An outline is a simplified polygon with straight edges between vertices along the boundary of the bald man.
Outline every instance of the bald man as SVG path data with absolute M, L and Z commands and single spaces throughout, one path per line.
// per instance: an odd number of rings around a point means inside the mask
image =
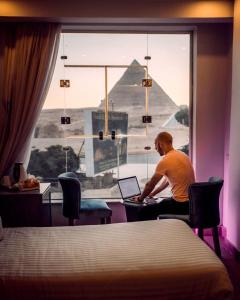
M 188 191 L 189 185 L 195 182 L 194 171 L 189 157 L 184 153 L 173 148 L 173 137 L 167 132 L 160 132 L 155 140 L 155 147 L 158 153 L 163 157 L 158 164 L 154 174 L 150 180 L 145 186 L 143 193 L 139 196 L 135 198 L 135 201 L 141 202 L 148 196 L 152 197 L 163 191 L 166 187 L 170 185 L 173 197 L 165 199 L 158 203 L 144 207 L 140 212 L 140 220 L 149 220 L 156 219 L 159 214 L 189 214 L 189 206 Z M 163 179 L 158 187 L 155 186 L 161 181 L 159 180 Z

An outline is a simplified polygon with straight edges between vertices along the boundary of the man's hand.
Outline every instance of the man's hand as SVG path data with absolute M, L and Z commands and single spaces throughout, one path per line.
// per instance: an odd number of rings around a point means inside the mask
M 139 196 L 132 197 L 132 200 L 136 202 L 137 203 L 142 203 L 145 198 L 148 197 L 154 197 L 152 196 L 156 194 L 156 191 L 153 191 L 156 185 L 162 177 L 162 175 L 159 175 L 155 173 L 152 177 L 146 184 L 144 189 L 141 195 Z
M 131 199 L 134 201 L 140 203 L 143 201 L 141 197 L 142 196 L 136 196 Z

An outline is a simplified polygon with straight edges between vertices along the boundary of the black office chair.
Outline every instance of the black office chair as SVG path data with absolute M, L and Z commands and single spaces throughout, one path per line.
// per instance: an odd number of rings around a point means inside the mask
M 75 173 L 69 172 L 58 175 L 58 178 L 63 190 L 63 216 L 69 219 L 69 225 L 74 225 L 74 220 L 80 218 L 80 215 L 94 216 L 100 218 L 101 224 L 111 223 L 112 210 L 108 206 L 104 201 L 99 199 L 83 200 L 81 198 L 81 187 L 80 182 L 78 178 Z
M 203 240 L 203 230 L 207 228 L 212 228 L 213 239 L 215 251 L 218 256 L 221 257 L 221 251 L 219 242 L 218 227 L 220 222 L 219 205 L 219 197 L 221 189 L 223 185 L 223 180 L 217 177 L 210 177 L 208 182 L 194 183 L 189 186 L 189 201 L 190 208 L 189 215 L 173 215 L 169 214 L 163 215 L 159 215 L 157 219 L 176 219 L 183 220 L 193 228 L 197 228 L 199 237 Z

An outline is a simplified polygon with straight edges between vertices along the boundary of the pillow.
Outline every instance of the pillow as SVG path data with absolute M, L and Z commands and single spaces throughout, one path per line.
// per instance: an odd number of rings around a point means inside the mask
M 0 218 L 0 242 L 3 238 L 3 229 L 2 225 L 1 216 Z

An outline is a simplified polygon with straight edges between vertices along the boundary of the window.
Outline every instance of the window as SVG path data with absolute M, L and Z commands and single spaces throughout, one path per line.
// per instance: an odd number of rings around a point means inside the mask
M 28 171 L 44 181 L 56 182 L 59 174 L 66 171 L 76 172 L 82 183 L 83 197 L 90 198 L 100 197 L 107 198 L 115 198 L 120 197 L 116 179 L 136 175 L 142 188 L 153 173 L 160 158 L 154 147 L 154 139 L 159 131 L 168 131 L 173 135 L 175 148 L 180 149 L 188 154 L 189 149 L 190 57 L 190 34 L 140 34 L 62 33 L 58 57 L 50 89 L 34 133 Z M 61 79 L 70 80 L 70 87 L 60 87 L 59 83 Z M 143 87 L 142 79 L 152 79 L 152 87 Z M 143 123 L 141 118 L 146 115 L 152 116 L 152 123 Z M 70 117 L 71 124 L 61 124 L 60 119 L 64 116 Z M 61 59 L 61 55 L 67 55 L 67 60 Z M 151 60 L 145 60 L 146 55 L 151 56 Z M 102 131 L 103 140 L 98 138 Z

